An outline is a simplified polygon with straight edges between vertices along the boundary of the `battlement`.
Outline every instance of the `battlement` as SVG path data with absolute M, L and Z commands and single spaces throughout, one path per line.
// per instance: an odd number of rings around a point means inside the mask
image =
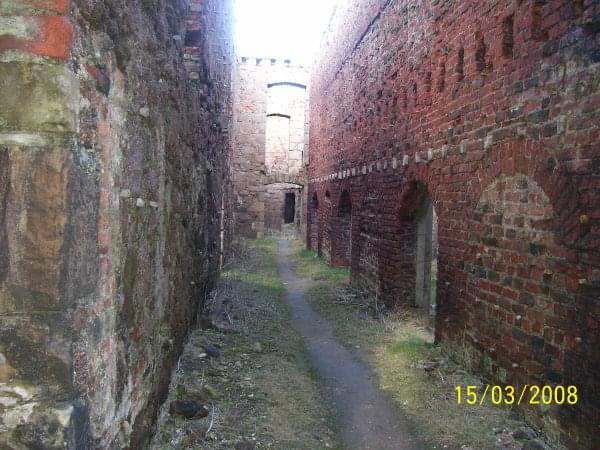
M 238 63 L 242 65 L 253 65 L 265 67 L 269 67 L 269 66 L 281 68 L 281 67 L 298 68 L 309 68 L 309 65 L 303 64 L 295 61 L 290 58 L 277 58 L 267 57 L 245 56 L 239 56 L 237 59 Z

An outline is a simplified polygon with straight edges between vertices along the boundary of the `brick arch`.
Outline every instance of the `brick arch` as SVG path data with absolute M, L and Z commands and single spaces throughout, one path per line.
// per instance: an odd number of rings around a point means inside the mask
M 326 182 L 322 188 L 323 192 L 323 196 L 322 207 L 319 215 L 320 219 L 320 237 L 319 248 L 322 255 L 326 262 L 331 262 L 331 250 L 332 246 L 331 229 L 331 219 L 333 215 L 333 204 L 331 194 L 333 186 Z
M 266 174 L 263 185 L 279 183 L 286 183 L 295 184 L 300 186 L 304 186 L 305 182 L 302 174 L 294 174 L 286 172 L 277 171 L 273 171 Z
M 438 186 L 430 181 L 429 165 L 412 163 L 402 175 L 402 183 L 401 188 L 396 197 L 395 202 L 399 218 L 405 220 L 412 220 L 418 211 L 423 200 L 426 196 L 430 197 L 437 212 L 438 198 Z M 442 211 L 438 211 L 438 216 Z
M 331 248 L 331 266 L 348 267 L 351 261 L 352 241 L 352 217 L 353 215 L 352 206 L 354 202 L 352 198 L 352 190 L 348 183 L 340 183 L 337 188 L 339 192 L 332 213 L 329 217 L 330 226 Z
M 563 263 L 562 254 L 554 243 L 555 213 L 550 199 L 542 187 L 529 176 L 521 173 L 509 175 L 502 174 L 486 186 L 476 204 L 469 224 L 470 248 L 465 263 L 467 282 L 463 312 L 466 324 L 465 336 L 475 350 L 473 361 L 482 361 L 487 354 L 487 361 L 480 369 L 500 382 L 542 384 L 548 381 L 561 382 L 563 377 L 562 366 L 564 351 L 563 337 L 566 332 L 557 313 L 569 280 L 560 269 Z M 527 370 L 515 369 L 512 365 L 516 361 L 522 361 Z
M 476 171 L 479 177 L 472 179 L 466 193 L 466 206 L 463 212 L 465 220 L 471 220 L 475 211 L 475 207 L 485 188 L 500 176 L 513 176 L 520 173 L 527 176 L 539 186 L 548 197 L 551 205 L 556 213 L 556 229 L 572 229 L 579 217 L 575 214 L 577 207 L 577 194 L 575 186 L 561 170 L 557 158 L 532 140 L 525 140 L 521 142 L 509 142 L 494 146 L 478 164 Z M 575 237 L 561 233 L 556 233 L 557 243 L 566 244 Z
M 269 89 L 274 87 L 283 86 L 295 87 L 297 88 L 306 90 L 306 85 L 301 83 L 290 81 L 279 81 L 275 82 L 270 82 L 267 86 Z
M 381 186 L 371 177 L 367 177 L 366 185 L 362 192 L 360 203 L 356 203 L 354 218 L 353 229 L 355 237 L 352 242 L 352 273 L 353 281 L 381 298 L 383 290 L 382 285 L 385 281 L 384 273 L 387 264 L 382 263 L 382 252 L 385 254 L 384 231 L 380 225 L 384 219 L 382 212 L 383 205 L 388 201 Z
M 319 204 L 318 195 L 316 191 L 314 191 L 311 200 L 311 208 L 314 210 L 318 210 L 319 208 Z
M 337 205 L 337 215 L 340 216 L 347 214 L 350 215 L 352 214 L 352 200 L 350 191 L 346 188 L 341 190 L 341 191 Z
M 399 179 L 400 185 L 396 193 L 386 200 L 394 211 L 386 221 L 392 224 L 381 235 L 386 245 L 379 245 L 378 257 L 380 264 L 378 282 L 381 286 L 382 299 L 389 305 L 415 305 L 416 299 L 417 275 L 417 251 L 419 220 L 424 207 L 430 198 L 434 209 L 439 210 L 437 186 L 431 181 L 432 172 L 428 164 L 419 164 L 413 163 L 406 168 Z

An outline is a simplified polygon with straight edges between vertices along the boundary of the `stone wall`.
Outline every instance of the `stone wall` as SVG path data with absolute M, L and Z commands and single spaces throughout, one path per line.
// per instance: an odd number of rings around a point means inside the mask
M 302 212 L 304 209 L 302 203 L 302 187 L 289 183 L 275 183 L 266 186 L 265 197 L 265 232 L 267 236 L 276 236 L 287 235 L 296 236 L 302 220 Z M 285 213 L 285 202 L 287 194 L 293 194 L 294 198 L 294 218 L 293 222 L 286 223 L 284 219 Z
M 430 197 L 438 217 L 438 279 L 436 339 L 491 381 L 510 384 L 573 384 L 579 388 L 579 401 L 576 406 L 524 407 L 529 417 L 570 448 L 592 448 L 600 431 L 600 353 L 600 164 L 598 116 L 600 108 L 600 4 L 587 0 L 510 1 L 354 0 L 339 6 L 311 74 L 309 198 L 317 197 L 320 250 L 329 259 L 335 258 L 336 242 L 343 239 L 338 210 L 343 190 L 349 190 L 352 202 L 351 277 L 397 307 L 415 303 L 418 221 L 419 212 Z
M 300 191 L 301 199 L 300 205 L 306 205 L 306 173 L 307 151 L 307 86 L 308 70 L 287 61 L 264 58 L 251 58 L 241 57 L 235 69 L 234 97 L 233 146 L 233 170 L 235 197 L 235 219 L 236 233 L 250 237 L 260 237 L 281 231 L 283 223 L 283 215 L 279 215 L 284 203 L 274 208 L 266 205 L 274 198 L 285 199 L 285 192 L 274 192 L 279 187 L 294 183 Z M 306 209 L 299 215 L 298 230 L 304 234 Z
M 0 448 L 142 448 L 150 437 L 157 410 L 166 393 L 170 372 L 182 347 L 193 318 L 218 273 L 221 205 L 231 205 L 228 168 L 231 67 L 231 2 L 190 0 L 138 2 L 75 0 L 8 0 L 0 4 L 0 241 Z

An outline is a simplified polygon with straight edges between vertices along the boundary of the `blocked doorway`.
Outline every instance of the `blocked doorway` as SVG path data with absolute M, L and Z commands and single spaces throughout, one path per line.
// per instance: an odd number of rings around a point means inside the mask
M 348 190 L 343 190 L 340 199 L 338 207 L 337 228 L 334 250 L 334 254 L 332 256 L 332 265 L 339 267 L 349 267 L 351 259 L 352 237 L 352 203 L 350 194 Z
M 319 203 L 316 191 L 313 195 L 311 203 L 311 207 L 309 211 L 309 237 L 308 241 L 311 249 L 320 253 L 319 238 L 320 238 L 319 233 L 320 218 L 319 217 Z

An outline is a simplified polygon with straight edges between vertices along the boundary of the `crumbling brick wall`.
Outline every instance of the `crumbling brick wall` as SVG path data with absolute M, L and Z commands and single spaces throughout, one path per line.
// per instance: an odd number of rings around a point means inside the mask
M 329 192 L 333 208 L 319 208 L 320 251 L 328 257 L 341 237 L 336 209 L 344 189 L 349 191 L 352 199 L 352 278 L 397 307 L 415 302 L 417 218 L 426 198 L 431 198 L 438 217 L 439 250 L 436 337 L 469 365 L 498 383 L 577 385 L 580 394 L 577 406 L 525 409 L 529 417 L 570 448 L 592 448 L 599 431 L 600 319 L 600 164 L 598 115 L 600 107 L 600 5 L 593 1 L 445 1 L 374 0 L 348 2 L 338 7 L 311 76 L 309 198 L 316 194 L 320 201 Z
M 7 0 L 0 4 L 0 254 L 0 396 L 4 405 L 0 427 L 0 446 L 23 448 L 142 448 L 149 437 L 156 414 L 168 387 L 169 375 L 197 310 L 218 272 L 222 204 L 230 206 L 228 124 L 231 108 L 231 2 L 190 0 L 139 2 L 72 0 Z

